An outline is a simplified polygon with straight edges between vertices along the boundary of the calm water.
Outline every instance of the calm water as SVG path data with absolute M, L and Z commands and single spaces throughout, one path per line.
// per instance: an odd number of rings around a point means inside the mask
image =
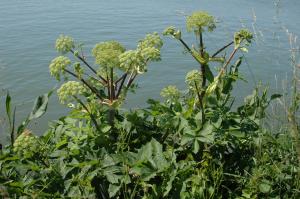
M 220 23 L 214 34 L 204 36 L 207 41 L 207 47 L 213 52 L 221 44 L 229 42 L 232 37 L 232 32 L 242 27 L 247 27 L 256 33 L 256 41 L 246 56 L 242 71 L 249 83 L 241 83 L 236 90 L 239 100 L 249 93 L 252 87 L 259 81 L 269 82 L 272 88 L 275 88 L 275 74 L 280 79 L 284 79 L 290 70 L 288 52 L 289 47 L 287 37 L 283 25 L 290 31 L 300 35 L 300 0 L 276 0 L 232 0 L 228 1 L 220 0 L 129 0 L 125 1 L 119 0 L 45 0 L 41 1 L 35 0 L 0 0 L 0 89 L 9 89 L 17 108 L 18 121 L 25 117 L 29 111 L 35 97 L 58 85 L 56 81 L 50 77 L 48 70 L 49 62 L 57 55 L 54 49 L 55 39 L 62 33 L 73 36 L 77 41 L 85 42 L 86 52 L 90 52 L 95 43 L 107 40 L 119 40 L 129 49 L 135 47 L 137 41 L 147 33 L 155 31 L 162 32 L 166 26 L 173 25 L 185 30 L 185 15 L 196 10 L 205 10 L 218 17 Z M 138 79 L 140 88 L 135 95 L 130 95 L 126 107 L 144 106 L 147 98 L 159 98 L 159 92 L 164 86 L 172 84 L 184 89 L 184 79 L 186 72 L 197 67 L 191 57 L 183 53 L 183 48 L 172 39 L 164 38 L 164 45 L 162 53 L 162 61 L 149 65 L 149 72 Z M 47 122 L 66 113 L 67 109 L 57 104 L 57 97 L 53 96 L 49 105 L 49 112 L 32 127 L 39 135 L 47 128 Z M 182 34 L 187 42 L 191 43 L 193 39 L 192 35 Z M 4 138 L 3 121 L 0 128 L 0 138 Z M 1 101 L 0 115 L 4 116 L 3 107 L 4 97 Z

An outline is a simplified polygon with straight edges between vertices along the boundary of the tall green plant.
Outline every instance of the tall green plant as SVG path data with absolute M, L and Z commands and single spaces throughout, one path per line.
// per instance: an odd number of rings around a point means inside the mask
M 228 66 L 231 62 L 238 50 L 247 51 L 246 46 L 250 43 L 253 37 L 251 33 L 247 30 L 243 29 L 235 33 L 233 41 L 224 46 L 211 55 L 206 49 L 206 44 L 204 40 L 204 32 L 212 32 L 216 27 L 216 21 L 214 17 L 203 11 L 198 11 L 200 12 L 195 12 L 191 15 L 187 17 L 186 24 L 188 32 L 193 32 L 196 38 L 199 42 L 199 45 L 193 45 L 191 47 L 183 40 L 182 36 L 181 31 L 172 26 L 165 29 L 164 35 L 170 35 L 181 43 L 187 50 L 195 60 L 199 63 L 200 67 L 199 71 L 194 70 L 187 74 L 186 81 L 189 85 L 190 90 L 197 95 L 199 104 L 202 112 L 202 123 L 205 124 L 205 99 L 216 91 L 217 87 L 220 87 L 222 79 L 234 78 L 229 75 L 225 77 Z M 218 75 L 214 76 L 211 70 L 210 65 L 211 62 L 217 62 L 221 64 L 220 70 Z M 233 44 L 235 45 L 232 52 L 228 58 L 224 57 L 226 56 L 217 57 L 217 55 Z M 220 90 L 224 93 L 229 93 L 225 86 Z

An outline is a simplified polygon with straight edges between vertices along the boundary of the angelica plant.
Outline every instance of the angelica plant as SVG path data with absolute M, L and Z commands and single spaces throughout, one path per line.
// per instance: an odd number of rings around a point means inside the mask
M 190 54 L 196 61 L 200 65 L 199 70 L 194 70 L 188 73 L 186 78 L 186 82 L 190 91 L 198 98 L 195 103 L 199 104 L 202 114 L 202 122 L 205 123 L 205 101 L 206 97 L 212 94 L 216 91 L 217 87 L 222 85 L 221 83 L 221 79 L 226 71 L 227 68 L 236 54 L 237 50 L 247 51 L 246 47 L 250 44 L 253 37 L 251 33 L 247 30 L 243 29 L 239 31 L 234 34 L 234 39 L 216 51 L 215 53 L 211 54 L 206 50 L 206 44 L 204 41 L 204 34 L 207 32 L 213 32 L 216 27 L 216 19 L 208 13 L 203 11 L 197 11 L 188 16 L 186 20 L 186 27 L 188 32 L 194 33 L 196 39 L 199 43 L 190 47 L 184 40 L 182 37 L 182 34 L 180 30 L 173 26 L 166 28 L 162 34 L 170 36 L 179 41 Z M 215 77 L 210 67 L 210 62 L 216 62 L 220 64 L 220 69 L 219 73 Z M 232 45 L 233 43 L 234 45 L 233 51 L 227 59 L 225 55 L 221 56 L 218 56 L 219 54 Z
M 107 41 L 96 44 L 92 50 L 92 54 L 95 60 L 95 64 L 89 64 L 83 52 L 82 46 L 75 43 L 74 39 L 68 36 L 61 35 L 56 41 L 55 48 L 61 55 L 52 60 L 49 66 L 50 74 L 58 80 L 60 81 L 62 75 L 64 83 L 58 91 L 58 95 L 60 102 L 64 104 L 72 102 L 79 104 L 89 113 L 94 122 L 96 120 L 90 109 L 86 104 L 89 101 L 96 101 L 93 99 L 97 99 L 99 105 L 106 105 L 110 110 L 114 110 L 121 105 L 126 97 L 127 91 L 133 88 L 136 77 L 141 74 L 147 72 L 147 66 L 151 61 L 160 61 L 160 50 L 163 44 L 160 36 L 156 33 L 147 34 L 146 37 L 138 42 L 136 49 L 132 50 L 127 50 L 123 45 L 116 41 Z M 74 62 L 64 55 L 68 53 L 71 54 L 75 58 Z M 68 77 L 72 77 L 76 80 L 68 81 Z M 87 101 L 85 103 L 82 97 L 86 97 Z

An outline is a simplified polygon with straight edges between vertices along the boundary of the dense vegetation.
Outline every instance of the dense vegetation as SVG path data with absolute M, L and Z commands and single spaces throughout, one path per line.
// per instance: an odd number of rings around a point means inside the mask
M 212 54 L 206 50 L 205 35 L 211 34 L 217 25 L 214 17 L 205 12 L 196 12 L 187 17 L 187 30 L 195 35 L 197 43 L 191 47 L 184 40 L 180 30 L 173 27 L 166 28 L 163 34 L 172 37 L 182 45 L 195 61 L 195 69 L 186 74 L 187 93 L 180 91 L 174 86 L 169 86 L 161 90 L 162 102 L 149 99 L 147 108 L 132 110 L 120 109 L 128 92 L 136 90 L 135 80 L 137 76 L 146 72 L 148 63 L 160 60 L 160 50 L 163 44 L 161 37 L 156 33 L 149 34 L 138 42 L 136 49 L 128 50 L 117 41 L 98 42 L 92 51 L 96 64 L 90 64 L 83 53 L 83 45 L 75 42 L 71 37 L 62 35 L 56 41 L 56 50 L 61 54 L 50 63 L 50 74 L 63 83 L 57 91 L 60 102 L 72 109 L 68 115 L 52 122 L 44 135 L 37 137 L 27 127 L 30 121 L 43 115 L 47 108 L 48 99 L 52 92 L 39 97 L 35 102 L 33 110 L 19 126 L 15 125 L 15 110 L 11 106 L 11 96 L 7 94 L 6 105 L 11 143 L 0 150 L 0 192 L 2 197 L 27 198 L 250 198 L 300 198 L 300 177 L 299 124 L 296 123 L 300 97 L 297 93 L 296 79 L 294 85 L 294 92 L 288 112 L 288 128 L 272 133 L 264 124 L 268 106 L 282 95 L 277 94 L 269 95 L 266 89 L 257 87 L 245 100 L 241 105 L 234 105 L 235 100 L 232 92 L 234 85 L 240 78 L 239 70 L 243 57 L 237 57 L 239 51 L 247 52 L 253 38 L 252 33 L 245 29 L 240 30 L 233 34 L 232 41 Z M 232 48 L 228 57 L 224 52 Z

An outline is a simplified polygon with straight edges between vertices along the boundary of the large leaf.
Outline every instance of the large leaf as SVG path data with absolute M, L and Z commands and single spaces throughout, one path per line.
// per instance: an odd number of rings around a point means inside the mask
M 18 135 L 24 131 L 24 130 L 27 126 L 31 120 L 36 119 L 40 117 L 46 112 L 48 104 L 49 98 L 53 92 L 53 90 L 51 90 L 51 91 L 46 94 L 45 94 L 41 96 L 37 97 L 34 103 L 34 105 L 31 112 L 25 120 L 19 126 L 17 130 L 17 133 Z
M 153 139 L 145 145 L 140 149 L 139 148 L 136 161 L 133 165 L 131 172 L 135 173 L 140 176 L 144 181 L 148 181 L 149 180 L 165 169 L 169 164 L 167 160 L 165 158 L 162 149 L 162 145 L 154 139 Z
M 214 78 L 214 76 L 208 65 L 206 65 L 208 64 L 204 65 L 205 69 L 205 76 L 209 82 L 213 82 Z
M 48 104 L 49 98 L 53 92 L 54 91 L 50 91 L 50 92 L 41 96 L 37 97 L 37 99 L 35 100 L 33 108 L 28 118 L 28 120 L 30 120 L 35 119 L 40 117 L 46 112 Z

